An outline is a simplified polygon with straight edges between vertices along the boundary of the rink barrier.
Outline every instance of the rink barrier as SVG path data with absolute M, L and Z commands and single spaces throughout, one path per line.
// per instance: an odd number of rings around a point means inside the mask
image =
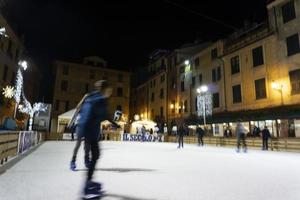
M 22 131 L 14 132 L 16 131 L 5 132 L 1 131 L 0 134 L 0 166 L 6 163 L 9 159 L 17 156 L 22 154 L 28 150 L 32 147 L 35 146 L 43 141 L 44 141 L 44 134 L 36 132 L 30 131 Z
M 273 139 L 269 139 L 269 150 L 278 151 L 300 152 L 300 138 L 271 138 Z M 234 137 L 224 138 L 226 137 L 203 137 L 203 140 L 204 144 L 212 145 L 216 146 L 225 147 L 236 147 L 237 143 L 237 139 Z M 249 137 L 246 139 L 246 143 L 249 148 L 257 149 L 261 149 L 262 147 L 262 139 L 260 138 L 253 138 Z M 198 140 L 197 136 L 185 136 L 184 139 L 184 143 L 189 144 L 197 144 Z M 165 142 L 169 142 L 174 143 L 178 142 L 178 138 L 175 136 L 165 136 Z

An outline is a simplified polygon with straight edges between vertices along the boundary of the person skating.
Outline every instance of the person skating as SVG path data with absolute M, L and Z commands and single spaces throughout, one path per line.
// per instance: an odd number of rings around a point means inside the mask
M 248 132 L 244 126 L 242 125 L 241 120 L 239 120 L 236 128 L 237 144 L 237 150 L 236 150 L 239 154 L 240 150 L 241 142 L 242 142 L 244 152 L 246 153 L 247 152 L 246 137 L 246 133 Z
M 178 148 L 182 148 L 181 147 L 183 148 L 183 141 L 184 139 L 183 138 L 185 133 L 185 129 L 182 123 L 180 126 L 177 135 L 178 133 L 178 145 L 179 143 Z
M 72 131 L 75 131 L 77 136 L 76 143 L 74 148 L 70 165 L 70 169 L 73 171 L 75 171 L 77 166 L 76 165 L 76 158 L 83 139 L 83 135 L 79 135 L 77 132 L 77 127 L 78 121 L 80 118 L 80 114 L 83 103 L 87 97 L 89 97 L 90 94 L 86 94 L 81 100 L 76 107 L 76 111 L 68 125 L 68 127 L 71 127 Z M 84 158 L 85 166 L 88 168 L 90 164 L 89 153 L 90 148 L 89 145 L 84 142 Z M 73 135 L 72 138 L 74 137 Z
M 106 119 L 108 119 L 107 112 L 107 99 L 112 95 L 112 89 L 109 85 L 106 80 L 102 80 L 95 83 L 95 91 L 91 93 L 89 97 L 87 97 L 83 103 L 77 127 L 78 131 L 76 132 L 81 136 L 85 137 L 86 144 L 90 146 L 91 158 L 90 167 L 89 165 L 87 176 L 83 193 L 83 198 L 88 199 L 98 197 L 102 195 L 101 187 L 100 183 L 93 182 L 92 179 L 96 164 L 100 154 L 99 144 L 98 144 L 100 132 L 100 123 Z
M 203 146 L 204 145 L 203 141 L 204 131 L 200 126 L 199 124 L 196 129 L 196 133 L 198 137 L 198 146 L 201 146 L 199 145 Z
M 268 150 L 268 139 L 271 138 L 271 135 L 266 125 L 262 131 L 262 141 L 263 145 L 262 150 Z

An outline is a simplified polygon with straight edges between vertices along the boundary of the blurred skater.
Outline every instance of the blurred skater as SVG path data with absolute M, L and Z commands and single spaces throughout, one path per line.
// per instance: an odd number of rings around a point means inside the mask
M 198 146 L 201 146 L 199 145 L 203 146 L 204 145 L 203 141 L 204 131 L 200 126 L 199 124 L 196 129 L 196 133 L 198 137 Z
M 241 120 L 239 120 L 236 128 L 237 142 L 237 150 L 238 154 L 240 151 L 241 141 L 242 143 L 244 152 L 246 153 L 247 152 L 246 137 L 246 133 L 248 132 L 244 126 L 242 125 Z
M 183 144 L 184 138 L 183 140 L 185 133 L 185 129 L 183 125 L 184 124 L 181 124 L 177 133 L 178 135 L 178 145 L 179 143 L 178 148 L 182 148 L 181 147 L 183 148 Z
M 266 125 L 262 131 L 262 143 L 263 145 L 262 150 L 268 150 L 268 139 L 271 138 L 271 135 Z
M 80 114 L 77 131 L 78 135 L 84 137 L 86 143 L 90 148 L 91 155 L 91 159 L 90 164 L 88 169 L 87 178 L 85 184 L 83 198 L 88 199 L 98 197 L 102 195 L 101 187 L 102 187 L 100 183 L 93 182 L 92 179 L 96 164 L 100 154 L 99 143 L 98 145 L 100 130 L 100 123 L 106 119 L 108 119 L 107 114 L 107 99 L 112 95 L 112 89 L 106 80 L 96 81 L 95 85 L 95 91 L 93 92 L 84 100 Z

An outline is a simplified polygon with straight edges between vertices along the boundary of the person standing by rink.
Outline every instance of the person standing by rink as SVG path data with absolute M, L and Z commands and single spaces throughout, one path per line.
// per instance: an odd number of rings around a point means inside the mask
M 200 126 L 199 124 L 196 129 L 196 133 L 198 137 L 198 146 L 201 146 L 199 145 L 203 146 L 204 145 L 203 141 L 204 131 Z
M 266 125 L 262 131 L 262 139 L 263 145 L 262 150 L 268 150 L 268 139 L 271 138 L 271 135 Z
M 112 89 L 106 80 L 100 80 L 95 83 L 95 91 L 90 94 L 84 101 L 82 107 L 79 120 L 78 119 L 77 131 L 78 135 L 85 137 L 85 141 L 88 146 L 89 144 L 91 154 L 91 158 L 90 165 L 88 169 L 87 177 L 84 189 L 83 199 L 88 199 L 102 196 L 101 186 L 102 187 L 100 183 L 93 182 L 92 179 L 95 167 L 100 154 L 99 146 L 98 142 L 100 133 L 100 123 L 106 119 L 108 119 L 107 112 L 107 99 L 112 95 Z
M 248 132 L 244 126 L 242 125 L 241 120 L 239 120 L 236 128 L 237 144 L 237 150 L 236 150 L 239 154 L 240 150 L 241 141 L 243 145 L 243 149 L 245 153 L 247 152 L 246 137 L 246 133 Z
M 181 147 L 183 148 L 183 138 L 185 133 L 185 129 L 183 125 L 184 124 L 181 124 L 177 133 L 178 137 L 178 144 L 179 142 L 178 148 L 182 148 Z

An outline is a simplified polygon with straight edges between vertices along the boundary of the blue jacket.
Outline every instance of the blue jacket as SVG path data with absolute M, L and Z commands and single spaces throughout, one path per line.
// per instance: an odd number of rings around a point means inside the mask
M 100 131 L 100 123 L 106 119 L 108 119 L 107 114 L 107 98 L 103 97 L 99 92 L 92 92 L 84 101 L 81 109 L 79 113 L 78 123 L 77 126 L 77 130 L 76 130 L 79 138 L 85 137 L 86 139 L 91 140 L 97 140 L 99 139 Z

